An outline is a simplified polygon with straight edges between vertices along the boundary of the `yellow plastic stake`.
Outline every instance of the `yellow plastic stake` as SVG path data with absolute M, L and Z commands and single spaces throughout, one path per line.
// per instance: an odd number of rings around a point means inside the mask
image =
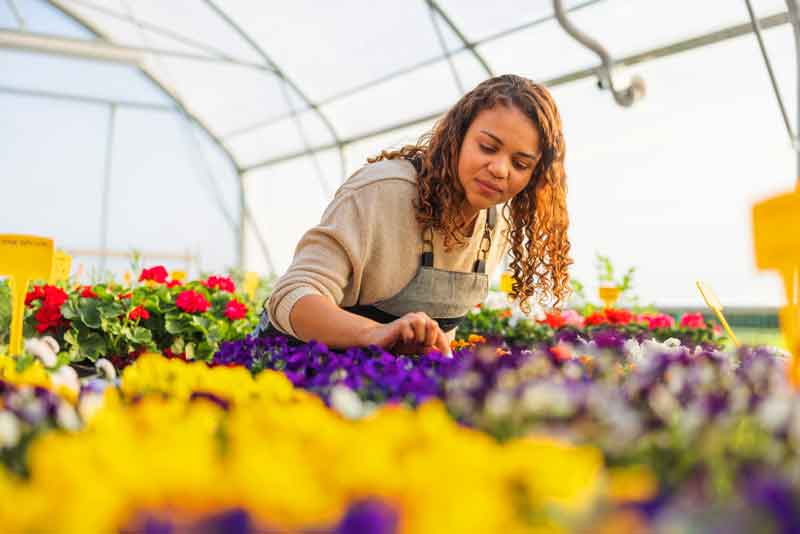
M 52 272 L 48 283 L 54 284 L 60 281 L 68 281 L 71 270 L 72 257 L 68 254 L 59 250 L 54 253 L 53 259 Z
M 185 271 L 178 270 L 174 270 L 170 272 L 170 279 L 174 281 L 181 281 L 185 280 L 187 275 Z
M 514 280 L 512 274 L 506 271 L 501 274 L 499 285 L 501 291 L 506 294 L 510 294 L 513 290 L 513 284 Z
M 710 287 L 706 286 L 703 282 L 698 280 L 696 284 L 706 304 L 715 314 L 725 330 L 737 348 L 741 347 L 741 343 L 735 335 L 723 314 L 723 307 L 719 299 Z
M 616 286 L 602 286 L 598 288 L 598 297 L 603 301 L 606 308 L 613 308 L 621 292 L 620 288 Z
M 22 345 L 23 323 L 25 307 L 25 297 L 29 283 L 33 280 L 48 280 L 52 273 L 53 255 L 54 251 L 53 240 L 48 238 L 35 236 L 11 234 L 0 234 L 0 273 L 9 277 L 12 296 L 12 317 L 10 333 L 9 355 L 17 355 L 22 353 Z
M 259 284 L 259 275 L 255 272 L 249 271 L 245 273 L 244 282 L 244 290 L 250 300 L 254 300 L 256 290 Z
M 798 285 L 798 269 L 800 269 L 800 186 L 796 191 L 779 195 L 758 203 L 753 208 L 753 231 L 756 264 L 759 269 L 770 269 L 779 271 L 784 284 L 787 306 L 781 310 L 780 319 L 783 335 L 792 354 L 792 361 L 788 369 L 789 379 L 796 389 L 800 389 L 800 313 L 797 301 Z

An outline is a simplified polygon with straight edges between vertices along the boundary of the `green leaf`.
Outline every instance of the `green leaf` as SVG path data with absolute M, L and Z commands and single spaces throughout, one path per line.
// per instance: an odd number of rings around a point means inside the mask
M 180 314 L 167 314 L 165 317 L 165 328 L 167 332 L 173 335 L 179 335 L 191 332 L 191 319 Z
M 151 331 L 145 328 L 141 327 L 135 327 L 131 333 L 128 338 L 131 342 L 137 345 L 149 345 L 153 342 L 152 335 Z
M 97 307 L 102 318 L 107 319 L 114 319 L 125 314 L 127 310 L 127 306 L 118 301 L 103 302 L 101 301 Z
M 100 327 L 101 319 L 100 312 L 98 308 L 98 301 L 95 299 L 84 299 L 84 302 L 79 304 L 78 309 L 81 321 L 88 327 L 94 329 L 99 329 Z
M 63 317 L 71 321 L 79 318 L 79 312 L 77 303 L 76 299 L 71 298 L 64 303 L 61 308 L 61 312 Z
M 80 349 L 79 354 L 86 357 L 92 361 L 94 361 L 98 358 L 106 355 L 108 351 L 108 348 L 104 337 L 98 333 L 94 332 L 90 332 L 85 336 L 81 336 L 79 339 Z

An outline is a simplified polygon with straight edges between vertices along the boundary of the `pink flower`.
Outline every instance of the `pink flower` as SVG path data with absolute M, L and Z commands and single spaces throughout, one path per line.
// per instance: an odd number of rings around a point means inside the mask
M 135 307 L 129 312 L 128 316 L 130 320 L 145 320 L 149 319 L 150 315 L 147 309 L 140 305 Z
M 202 313 L 208 310 L 210 304 L 204 295 L 193 290 L 186 290 L 179 294 L 176 299 L 176 306 L 183 311 L 189 313 Z
M 247 313 L 247 309 L 246 305 L 236 300 L 232 300 L 227 303 L 224 314 L 230 321 L 241 319 L 245 317 Z
M 680 320 L 680 327 L 692 329 L 702 329 L 706 328 L 706 324 L 702 314 L 703 313 L 697 312 L 695 313 L 689 313 L 682 316 Z
M 574 327 L 583 328 L 584 324 L 584 318 L 575 310 L 570 309 L 562 312 L 562 316 L 564 319 L 567 325 L 576 326 Z
M 651 314 L 651 313 L 640 314 L 638 320 L 641 322 L 646 322 L 650 330 L 662 328 L 671 328 L 675 326 L 675 319 L 671 316 L 666 314 L 660 313 Z
M 148 269 L 143 269 L 142 273 L 140 274 L 139 281 L 144 281 L 151 280 L 160 283 L 164 283 L 168 276 L 168 273 L 164 266 L 159 265 Z
M 209 289 L 217 289 L 231 293 L 235 292 L 235 285 L 232 280 L 232 279 L 228 277 L 212 275 L 203 284 Z

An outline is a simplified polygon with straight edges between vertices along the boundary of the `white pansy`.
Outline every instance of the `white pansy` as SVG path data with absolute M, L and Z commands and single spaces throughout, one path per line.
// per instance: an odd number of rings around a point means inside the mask
M 567 415 L 571 413 L 573 409 L 568 393 L 563 388 L 553 384 L 543 383 L 541 384 L 532 384 L 525 388 L 521 400 L 523 410 L 530 414 L 545 415 Z
M 774 432 L 783 426 L 787 421 L 792 411 L 792 405 L 790 397 L 782 395 L 771 395 L 759 405 L 756 414 L 759 421 L 769 430 Z
M 25 351 L 39 359 L 45 367 L 54 367 L 57 362 L 57 356 L 50 344 L 39 338 L 27 339 L 25 343 Z
M 625 341 L 623 345 L 623 352 L 628 360 L 633 363 L 638 365 L 643 363 L 645 354 L 642 345 L 640 345 L 636 339 L 630 338 Z
M 103 406 L 104 402 L 104 396 L 102 393 L 90 392 L 81 395 L 78 407 L 78 412 L 82 420 L 88 422 L 98 413 Z
M 485 410 L 488 415 L 493 418 L 501 418 L 510 414 L 513 407 L 513 399 L 508 393 L 501 391 L 493 391 L 487 398 L 485 404 Z
M 21 436 L 21 430 L 19 422 L 15 416 L 10 411 L 0 411 L 0 448 L 10 448 L 16 446 Z
M 104 358 L 99 358 L 95 363 L 95 367 L 98 373 L 98 375 L 112 382 L 117 376 L 116 370 L 113 365 L 110 361 Z
M 67 430 L 75 431 L 81 428 L 81 421 L 75 409 L 69 404 L 65 402 L 61 402 L 58 407 L 56 417 L 59 426 Z
M 51 381 L 54 388 L 56 389 L 61 386 L 65 387 L 70 390 L 73 391 L 77 394 L 80 390 L 80 382 L 76 371 L 71 367 L 67 365 L 64 365 L 52 373 L 51 374 Z
M 345 385 L 338 384 L 331 389 L 330 400 L 332 408 L 348 419 L 357 419 L 364 415 L 364 408 L 360 399 L 354 391 Z

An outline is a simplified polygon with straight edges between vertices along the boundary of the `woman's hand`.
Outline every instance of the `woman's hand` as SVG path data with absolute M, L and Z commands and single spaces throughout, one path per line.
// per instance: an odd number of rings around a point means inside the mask
M 362 345 L 369 345 L 373 344 L 400 354 L 416 354 L 423 353 L 433 350 L 437 350 L 447 355 L 451 353 L 448 336 L 441 330 L 437 322 L 423 312 L 416 312 L 407 314 L 392 322 L 371 327 L 364 334 Z

